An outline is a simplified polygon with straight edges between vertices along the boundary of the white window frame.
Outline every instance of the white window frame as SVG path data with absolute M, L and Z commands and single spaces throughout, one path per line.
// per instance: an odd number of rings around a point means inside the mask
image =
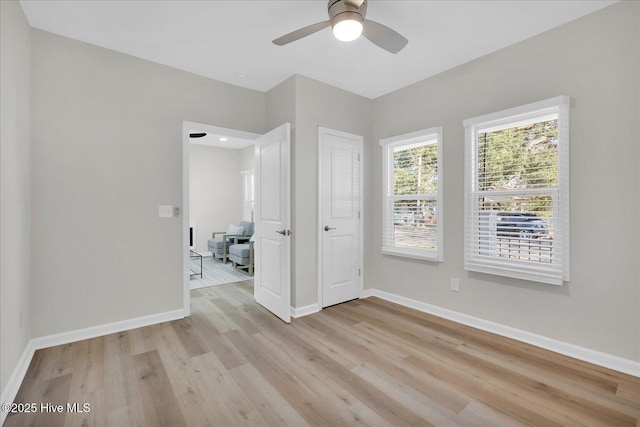
M 249 170 L 241 171 L 242 181 L 242 185 L 243 203 L 242 207 L 243 213 L 243 220 L 252 222 L 254 221 L 255 205 L 255 184 L 254 169 Z
M 379 140 L 382 149 L 382 250 L 382 254 L 439 262 L 443 262 L 444 245 L 443 240 L 444 213 L 443 206 L 443 183 L 442 140 L 442 127 L 436 127 Z M 422 195 L 418 197 L 436 200 L 436 213 L 437 217 L 436 228 L 436 250 L 417 248 L 402 247 L 391 244 L 394 240 L 389 233 L 394 233 L 394 225 L 393 204 L 395 200 L 406 199 L 408 195 L 394 196 L 394 178 L 393 149 L 396 147 L 422 143 L 426 141 L 437 144 L 438 180 L 438 190 L 436 194 Z
M 464 120 L 465 134 L 465 253 L 464 268 L 467 270 L 557 285 L 570 280 L 569 177 L 569 125 L 570 96 L 560 96 L 525 105 Z M 554 189 L 557 199 L 553 207 L 554 257 L 552 263 L 546 264 L 501 258 L 481 253 L 480 247 L 478 219 L 480 210 L 477 200 L 483 193 L 478 187 L 478 134 L 505 129 L 527 123 L 534 119 L 539 121 L 557 118 L 558 122 L 558 187 Z

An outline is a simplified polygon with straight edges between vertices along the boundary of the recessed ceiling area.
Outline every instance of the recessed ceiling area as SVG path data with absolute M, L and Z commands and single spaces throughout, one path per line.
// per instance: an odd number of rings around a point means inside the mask
M 381 49 L 363 37 L 351 42 L 341 42 L 335 39 L 329 27 L 286 46 L 276 46 L 271 41 L 301 27 L 327 19 L 327 2 L 323 0 L 311 1 L 250 1 L 130 0 L 126 1 L 76 0 L 20 0 L 22 7 L 31 26 L 40 29 L 239 86 L 265 92 L 294 74 L 300 74 L 369 98 L 375 98 L 531 37 L 614 3 L 615 1 L 538 0 L 470 1 L 368 1 L 367 17 L 391 27 L 409 40 L 408 46 L 395 55 Z

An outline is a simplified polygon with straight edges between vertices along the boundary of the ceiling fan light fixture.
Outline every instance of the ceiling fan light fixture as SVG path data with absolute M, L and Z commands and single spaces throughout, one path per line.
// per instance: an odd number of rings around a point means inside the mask
M 396 54 L 407 45 L 408 40 L 394 30 L 382 24 L 372 20 L 367 20 L 366 29 L 364 26 L 368 3 L 368 0 L 328 0 L 328 11 L 329 19 L 300 28 L 272 41 L 276 46 L 282 46 L 308 36 L 331 26 L 334 36 L 341 41 L 351 41 L 363 36 L 374 44 L 392 54 Z
M 361 14 L 354 12 L 345 12 L 335 17 L 332 21 L 332 28 L 334 36 L 339 40 L 346 42 L 356 40 L 362 34 L 363 28 L 363 18 Z

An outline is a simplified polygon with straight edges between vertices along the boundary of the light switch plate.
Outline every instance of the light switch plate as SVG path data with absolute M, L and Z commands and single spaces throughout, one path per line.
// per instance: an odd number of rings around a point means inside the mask
M 173 217 L 173 206 L 169 205 L 160 205 L 159 208 L 158 214 L 160 218 L 168 218 Z

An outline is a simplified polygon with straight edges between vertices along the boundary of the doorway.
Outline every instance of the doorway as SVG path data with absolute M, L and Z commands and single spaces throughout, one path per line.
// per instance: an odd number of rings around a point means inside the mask
M 185 282 L 183 288 L 184 313 L 187 317 L 190 313 L 190 266 L 191 258 L 189 248 L 193 239 L 198 242 L 198 229 L 204 228 L 193 222 L 191 211 L 190 161 L 189 148 L 193 134 L 199 139 L 208 136 L 214 138 L 213 144 L 224 143 L 225 147 L 230 143 L 245 144 L 245 162 L 241 167 L 245 172 L 248 167 L 255 168 L 255 185 L 253 193 L 255 201 L 255 211 L 247 211 L 247 199 L 237 205 L 244 214 L 249 214 L 246 219 L 253 223 L 255 212 L 255 242 L 249 243 L 255 247 L 254 293 L 256 301 L 287 323 L 290 318 L 290 194 L 289 181 L 290 159 L 290 124 L 286 123 L 268 133 L 262 135 L 184 121 L 183 126 L 183 201 L 182 226 L 184 262 L 183 275 Z M 232 178 L 226 173 L 216 174 L 219 185 L 226 186 Z M 239 185 L 246 184 L 246 176 L 242 176 L 242 169 L 237 175 Z M 280 236 L 277 240 L 271 231 L 275 225 L 275 235 Z M 200 237 L 201 245 L 208 237 Z M 230 227 L 237 222 L 231 218 Z
M 246 174 L 253 170 L 254 146 L 259 134 L 188 121 L 184 121 L 182 126 L 183 142 L 183 193 L 182 208 L 183 251 L 185 255 L 183 276 L 184 282 L 183 305 L 187 316 L 189 312 L 190 289 L 253 279 L 249 275 L 233 268 L 232 262 L 224 263 L 220 260 L 213 260 L 207 244 L 213 232 L 225 232 L 230 224 L 237 225 L 247 216 L 247 221 L 252 221 L 251 214 L 245 208 L 246 201 L 243 196 Z

